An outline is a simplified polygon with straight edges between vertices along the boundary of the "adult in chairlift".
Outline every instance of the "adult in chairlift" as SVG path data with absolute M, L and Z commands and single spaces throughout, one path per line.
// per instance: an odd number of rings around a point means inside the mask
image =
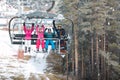
M 61 39 L 60 40 L 60 45 L 62 48 L 63 46 L 65 50 L 66 48 L 66 44 L 65 40 L 64 40 L 66 36 L 65 37 L 66 33 L 66 32 L 64 28 L 62 28 L 62 25 L 58 25 L 56 28 L 55 21 L 56 20 L 53 20 L 53 24 L 54 28 L 57 33 L 57 38 Z

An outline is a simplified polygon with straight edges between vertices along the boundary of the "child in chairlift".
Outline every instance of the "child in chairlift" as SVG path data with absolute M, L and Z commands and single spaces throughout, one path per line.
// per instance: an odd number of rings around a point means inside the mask
M 37 25 L 36 28 L 37 37 L 36 46 L 37 52 L 39 52 L 40 44 L 43 52 L 44 52 L 45 43 L 44 42 L 44 32 L 45 28 L 43 24 L 42 26 Z
M 46 53 L 48 50 L 48 45 L 51 44 L 53 52 L 55 49 L 55 45 L 52 38 L 54 38 L 55 35 L 54 28 L 52 33 L 52 30 L 50 28 L 46 28 L 44 32 L 44 35 L 46 39 L 47 37 L 45 45 Z M 47 30 L 48 30 L 48 31 L 47 32 Z
M 31 47 L 31 36 L 34 29 L 34 23 L 32 23 L 32 27 L 30 26 L 26 26 L 24 22 L 23 24 L 23 28 L 25 35 L 25 53 L 29 52 L 30 54 L 31 49 L 30 45 Z

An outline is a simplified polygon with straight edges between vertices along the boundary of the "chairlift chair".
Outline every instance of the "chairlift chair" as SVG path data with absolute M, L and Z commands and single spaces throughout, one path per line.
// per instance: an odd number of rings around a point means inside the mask
M 48 20 L 46 19 L 50 20 L 54 20 L 61 21 L 58 19 L 53 19 L 57 16 L 54 17 L 54 15 L 51 15 L 49 18 L 48 14 L 46 18 L 45 15 L 41 16 L 38 16 L 38 13 L 36 17 L 35 15 L 33 16 L 28 15 L 27 17 L 22 16 L 18 17 L 18 16 L 11 18 L 9 22 L 9 35 L 11 42 L 11 44 L 14 44 L 19 45 L 24 44 L 24 38 L 25 34 L 24 34 L 22 29 L 23 23 L 24 22 L 25 22 L 25 19 L 32 20 L 33 19 L 37 21 L 37 22 L 41 23 L 42 22 L 38 20 L 44 20 L 44 19 Z M 34 31 L 32 35 L 31 38 L 32 36 L 31 45 L 35 45 L 36 43 L 37 36 L 38 35 L 34 34 Z M 64 54 L 64 52 L 65 54 L 67 49 L 61 49 L 63 48 L 59 45 L 61 44 L 57 44 L 57 46 L 60 46 L 58 48 L 59 52 Z M 28 24 L 31 25 L 33 22 L 27 22 L 24 24 Z M 20 19 L 20 22 L 15 22 L 17 19 L 19 21 Z M 65 43 L 67 40 L 67 36 L 65 39 Z M 36 24 L 36 23 L 34 20 L 34 24 Z M 18 30 L 20 30 L 21 28 L 22 32 Z M 64 45 L 67 46 L 67 44 Z

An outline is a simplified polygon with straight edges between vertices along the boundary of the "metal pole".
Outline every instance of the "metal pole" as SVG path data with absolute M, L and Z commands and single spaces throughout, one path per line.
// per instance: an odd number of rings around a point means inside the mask
M 74 25 L 73 21 L 69 18 L 65 18 L 70 21 L 72 25 L 71 28 L 72 26 L 72 37 L 75 38 L 73 37 L 74 33 Z M 69 75 L 68 69 L 69 63 L 67 60 L 67 80 L 68 80 L 68 73 Z M 67 40 L 67 51 L 68 51 L 70 46 Z M 66 55 L 67 59 L 68 60 L 70 59 L 68 59 L 69 57 L 68 56 L 69 52 L 67 52 L 67 57 Z M 73 39 L 72 38 L 72 40 L 73 40 Z M 69 46 L 68 47 L 68 45 L 69 45 Z
M 72 20 L 68 18 L 65 19 L 69 20 L 72 24 L 72 34 L 74 34 L 74 24 Z
M 66 42 L 67 46 L 67 57 L 66 55 L 67 61 L 67 80 L 68 80 L 69 74 L 69 57 L 70 47 L 69 49 L 70 45 L 68 41 Z
M 22 12 L 21 5 L 21 4 L 20 0 L 17 0 L 18 2 L 17 1 L 18 5 L 18 16 L 20 16 Z M 21 29 L 21 25 L 18 25 L 18 29 L 19 31 L 17 32 L 22 33 Z M 21 45 L 19 45 L 19 49 L 22 49 L 23 46 Z M 19 19 L 19 22 L 21 22 L 21 19 Z
M 18 0 L 17 4 L 18 3 L 18 16 L 20 17 L 23 12 L 23 5 L 21 5 L 21 3 L 20 0 Z M 22 31 L 21 31 L 21 26 L 20 25 L 18 26 L 19 28 L 18 29 L 19 29 L 19 33 L 22 33 Z M 21 19 L 19 18 L 19 22 L 21 22 Z M 24 2 L 22 1 L 22 3 Z M 22 7 L 21 6 L 22 6 Z
M 59 41 L 58 46 L 59 44 L 58 48 L 58 52 L 60 55 L 60 39 L 57 41 Z

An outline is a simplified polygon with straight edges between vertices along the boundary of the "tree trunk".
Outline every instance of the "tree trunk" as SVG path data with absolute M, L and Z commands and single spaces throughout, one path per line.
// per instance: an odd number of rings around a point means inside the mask
M 75 72 L 76 78 L 78 78 L 78 42 L 77 35 L 77 31 L 75 27 L 74 31 L 75 29 L 74 34 L 75 39 L 74 37 L 75 45 Z M 77 80 L 79 79 L 75 79 Z
M 81 54 L 82 59 L 82 63 L 81 74 L 82 80 L 84 79 L 84 59 L 83 50 L 83 46 L 82 49 L 82 56 Z
M 103 62 L 104 60 L 103 65 L 104 75 L 104 79 L 102 80 L 106 80 L 106 64 L 105 60 L 106 60 L 104 56 L 104 58 Z M 103 50 L 106 54 L 106 37 L 104 33 L 103 38 L 103 42 L 104 40 L 103 45 Z
M 100 73 L 99 68 L 99 55 L 98 50 L 99 52 L 98 43 L 99 45 L 98 40 L 98 34 L 96 32 L 96 58 L 97 68 L 97 72 L 98 80 L 100 80 L 100 74 L 99 71 Z
M 101 75 L 100 79 L 103 80 L 104 80 L 104 57 L 103 56 L 99 56 L 101 57 L 101 61 L 100 66 L 101 67 L 100 70 Z M 104 51 L 104 35 L 101 35 L 101 50 Z
M 91 77 L 93 77 L 94 64 L 94 60 L 93 57 L 94 59 L 93 52 L 93 36 L 91 39 L 91 59 L 92 67 L 91 68 L 92 72 L 91 76 L 92 75 Z
M 66 58 L 66 62 L 67 74 L 67 79 L 65 80 L 68 80 L 69 74 L 69 68 L 68 70 L 69 66 L 68 55 L 67 53 Z
M 75 48 L 74 45 L 75 47 L 74 41 L 73 39 L 72 42 L 72 80 L 76 79 L 75 78 Z M 74 39 L 74 32 L 72 38 Z

